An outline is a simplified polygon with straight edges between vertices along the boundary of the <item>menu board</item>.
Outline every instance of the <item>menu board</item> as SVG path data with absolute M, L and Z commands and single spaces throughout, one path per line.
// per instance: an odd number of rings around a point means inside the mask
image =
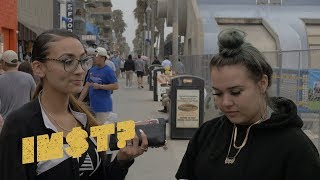
M 200 91 L 198 90 L 187 90 L 177 89 L 177 97 L 176 118 L 176 128 L 198 128 L 199 126 L 199 111 L 200 95 Z

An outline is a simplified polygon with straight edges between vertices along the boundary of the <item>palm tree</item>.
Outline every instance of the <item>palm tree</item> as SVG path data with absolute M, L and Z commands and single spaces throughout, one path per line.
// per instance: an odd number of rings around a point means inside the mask
M 164 35 L 165 19 L 163 18 L 156 18 L 156 22 L 155 24 L 158 30 L 160 31 L 158 32 L 160 36 L 159 53 L 159 59 L 164 59 L 164 43 L 165 45 L 164 39 Z M 156 36 L 158 36 L 157 34 Z
M 123 54 L 125 50 L 125 46 L 126 42 L 124 40 L 123 34 L 126 29 L 127 26 L 123 19 L 123 12 L 120 10 L 114 10 L 112 14 L 112 27 L 115 33 L 116 38 L 119 49 Z
M 134 16 L 136 20 L 137 18 L 138 23 L 138 27 L 137 27 L 135 35 L 136 35 L 135 40 L 134 42 L 133 40 L 134 49 L 136 50 L 138 50 L 134 52 L 138 53 L 136 54 L 140 54 L 142 53 L 143 45 L 144 37 L 143 39 L 144 25 L 143 27 L 145 16 L 145 11 L 147 7 L 147 1 L 145 0 L 137 0 L 136 3 L 136 7 L 133 12 L 134 12 Z
M 123 19 L 123 13 L 122 11 L 118 9 L 119 10 L 114 10 L 112 14 L 112 26 L 115 33 L 117 39 L 117 43 L 120 43 L 123 37 L 122 35 L 126 29 L 127 26 Z

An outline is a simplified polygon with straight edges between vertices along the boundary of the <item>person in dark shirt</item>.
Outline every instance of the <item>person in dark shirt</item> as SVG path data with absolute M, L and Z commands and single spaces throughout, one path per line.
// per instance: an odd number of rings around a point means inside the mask
M 177 179 L 199 180 L 208 179 L 213 180 L 252 179 L 267 180 L 320 180 L 320 164 L 319 153 L 312 142 L 301 129 L 303 122 L 297 114 L 297 107 L 291 100 L 281 97 L 268 98 L 267 90 L 271 85 L 273 70 L 260 51 L 244 40 L 245 33 L 235 29 L 228 29 L 221 32 L 218 37 L 219 53 L 212 58 L 210 65 L 213 93 L 217 105 L 224 115 L 209 121 L 202 125 L 191 139 L 176 175 Z
M 158 58 L 159 57 L 155 56 L 153 61 L 152 64 L 153 65 L 161 65 L 161 63 Z
M 124 65 L 124 69 L 126 73 L 126 87 L 128 88 L 132 88 L 133 80 L 133 74 L 135 70 L 135 63 L 132 58 L 132 54 L 128 55 L 128 59 L 125 61 Z
M 95 180 L 97 179 L 124 180 L 129 168 L 134 163 L 134 158 L 143 154 L 148 149 L 148 143 L 146 135 L 141 131 L 141 145 L 139 145 L 139 139 L 137 135 L 127 146 L 119 150 L 115 158 L 112 162 L 105 162 L 106 152 L 97 152 L 96 140 L 90 137 L 86 138 L 88 145 L 88 149 L 78 158 L 74 158 L 65 151 L 69 146 L 67 142 L 66 135 L 71 132 L 73 128 L 79 127 L 86 131 L 90 135 L 90 127 L 98 125 L 97 123 L 86 107 L 74 97 L 74 94 L 79 93 L 82 88 L 85 73 L 91 66 L 91 59 L 86 55 L 82 44 L 76 35 L 66 30 L 58 29 L 47 31 L 38 36 L 33 44 L 32 61 L 34 72 L 41 79 L 38 85 L 32 102 L 26 104 L 19 109 L 10 113 L 5 122 L 0 137 L 0 180 L 56 180 L 60 179 L 77 180 Z M 63 158 L 48 160 L 38 162 L 37 149 L 37 141 L 35 142 L 34 155 L 35 162 L 22 164 L 22 138 L 35 136 L 47 134 L 51 137 L 52 133 L 63 132 Z

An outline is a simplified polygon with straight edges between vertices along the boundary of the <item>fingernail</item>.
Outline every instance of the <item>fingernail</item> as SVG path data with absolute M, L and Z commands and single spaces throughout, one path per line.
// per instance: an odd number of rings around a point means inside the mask
M 141 133 L 143 133 L 145 132 L 141 129 L 139 129 L 140 134 Z

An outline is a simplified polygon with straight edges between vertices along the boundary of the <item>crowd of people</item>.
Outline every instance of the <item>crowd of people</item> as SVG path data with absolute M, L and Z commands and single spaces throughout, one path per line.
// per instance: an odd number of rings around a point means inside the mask
M 17 53 L 11 50 L 5 51 L 0 57 L 1 62 L 0 73 L 0 127 L 3 127 L 0 136 L 0 180 L 25 179 L 51 180 L 56 179 L 103 179 L 124 180 L 135 158 L 142 155 L 148 150 L 148 135 L 142 131 L 137 135 L 115 154 L 115 159 L 111 159 L 111 151 L 97 152 L 95 139 L 87 138 L 88 150 L 78 159 L 73 158 L 64 151 L 62 159 L 22 164 L 22 138 L 58 132 L 63 132 L 64 143 L 67 147 L 66 136 L 74 127 L 79 127 L 90 133 L 90 127 L 110 123 L 110 116 L 113 111 L 112 93 L 120 88 L 118 82 L 120 78 L 126 78 L 126 88 L 134 87 L 133 76 L 137 76 L 137 88 L 144 89 L 143 78 L 147 74 L 149 62 L 140 55 L 121 58 L 119 52 L 110 53 L 104 47 L 85 48 L 77 36 L 69 31 L 60 29 L 55 29 L 44 32 L 37 37 L 33 45 L 30 61 L 19 63 Z M 302 120 L 298 115 L 296 105 L 291 100 L 281 97 L 269 97 L 267 92 L 272 83 L 272 69 L 261 52 L 245 40 L 245 33 L 235 29 L 228 29 L 221 32 L 218 37 L 219 52 L 212 59 L 209 65 L 214 100 L 222 115 L 218 117 L 214 117 L 199 128 L 189 142 L 187 149 L 176 174 L 176 179 L 185 180 L 220 179 L 271 179 L 286 180 L 297 179 L 318 180 L 320 176 L 320 164 L 319 153 L 314 145 L 301 129 L 303 124 Z M 168 69 L 172 69 L 172 62 L 166 57 L 161 63 L 156 56 L 151 65 L 158 65 Z M 178 76 L 185 73 L 184 66 L 179 59 L 176 66 Z

